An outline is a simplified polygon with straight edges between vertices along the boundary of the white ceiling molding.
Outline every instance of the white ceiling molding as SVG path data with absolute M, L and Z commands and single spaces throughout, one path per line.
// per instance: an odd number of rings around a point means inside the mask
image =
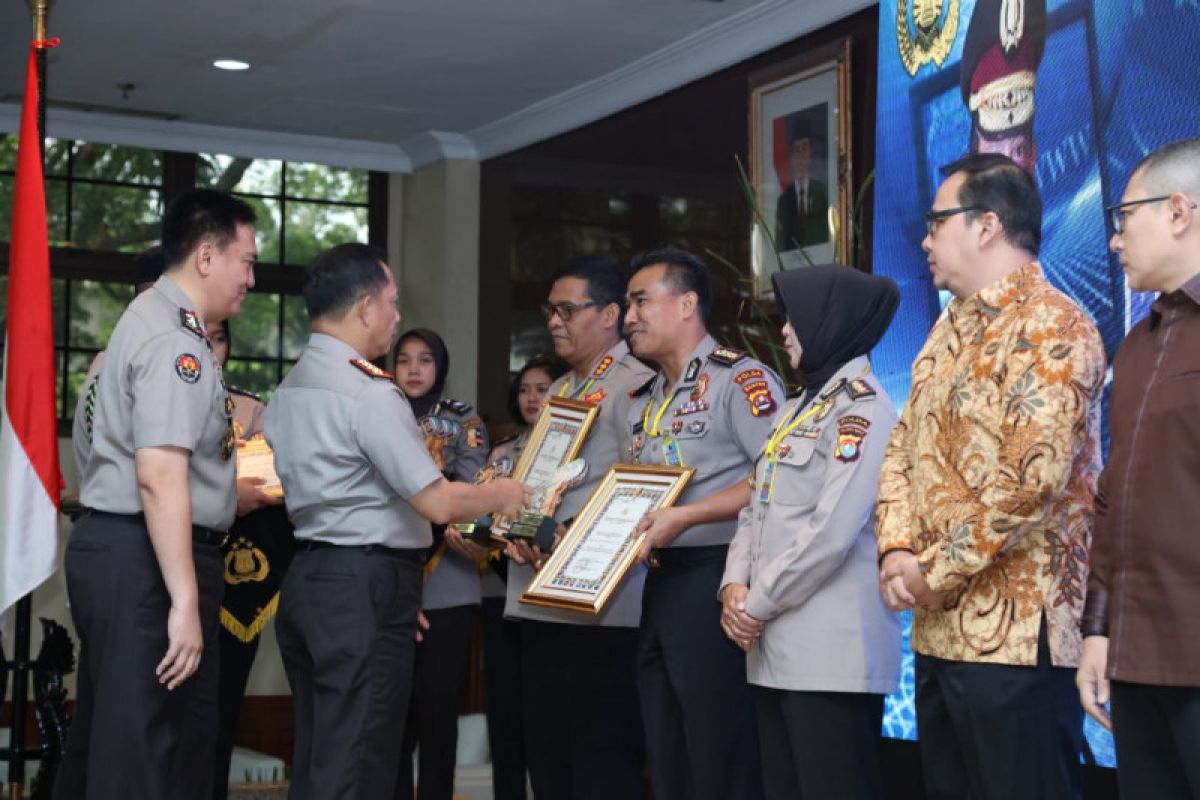
M 473 142 L 467 137 L 457 133 L 438 131 L 427 131 L 402 142 L 401 147 L 408 156 L 412 170 L 440 160 L 460 159 L 475 160 L 479 157 Z
M 502 155 L 604 118 L 792 40 L 873 5 L 879 0 L 772 0 L 751 7 L 608 74 L 541 101 L 469 132 L 481 159 Z
M 249 158 L 274 158 L 296 162 L 325 164 L 342 167 L 402 173 L 412 172 L 412 164 L 408 154 L 400 147 L 382 143 L 149 119 L 50 108 L 47 112 L 46 131 L 50 137 L 116 145 L 199 153 L 216 153 Z M 15 132 L 19 129 L 21 108 L 16 104 L 0 103 L 0 132 Z

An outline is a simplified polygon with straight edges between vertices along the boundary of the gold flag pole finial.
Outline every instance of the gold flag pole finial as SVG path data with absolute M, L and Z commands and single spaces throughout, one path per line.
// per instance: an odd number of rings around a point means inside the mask
M 26 0 L 33 18 L 34 38 L 35 42 L 41 42 L 46 40 L 47 20 L 50 8 L 54 0 Z

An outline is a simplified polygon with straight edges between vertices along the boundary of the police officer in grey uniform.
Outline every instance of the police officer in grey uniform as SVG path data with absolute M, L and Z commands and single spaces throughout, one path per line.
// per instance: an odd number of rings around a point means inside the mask
M 867 355 L 884 334 L 899 303 L 899 290 L 889 278 L 872 276 L 841 265 L 822 265 L 772 274 L 776 297 L 788 317 L 782 332 L 792 368 L 800 368 L 805 389 L 783 408 L 755 463 L 753 501 L 742 511 L 722 581 L 722 626 L 731 640 L 747 652 L 747 669 L 756 704 L 767 800 L 801 797 L 871 800 L 880 796 L 879 743 L 885 695 L 895 690 L 899 677 L 900 622 L 875 589 L 877 574 L 874 508 L 884 450 L 897 414 L 871 370 Z
M 457 530 L 434 525 L 434 543 L 423 573 L 422 612 L 426 626 L 416 655 L 412 699 L 405 732 L 405 744 L 399 766 L 396 800 L 414 797 L 412 752 L 418 750 L 420 787 L 415 795 L 423 800 L 450 800 L 453 794 L 457 747 L 458 703 L 467 672 L 473 619 L 480 602 L 480 561 L 487 558 L 489 550 L 463 538 Z M 449 367 L 449 355 L 442 337 L 428 328 L 414 328 L 401 335 L 394 349 L 395 381 L 409 401 L 431 458 L 448 479 L 471 482 L 485 463 L 488 450 L 487 433 L 482 421 L 469 404 L 442 396 Z
M 653 553 L 660 567 L 651 569 L 645 583 L 639 652 L 638 685 L 649 750 L 655 796 L 727 800 L 762 797 L 756 728 L 743 655 L 720 629 L 717 592 L 739 511 L 751 501 L 748 480 L 756 456 L 771 429 L 783 389 L 771 369 L 739 352 L 718 345 L 706 332 L 705 319 L 712 300 L 708 268 L 696 255 L 668 248 L 636 256 L 629 285 L 626 328 L 633 353 L 659 364 L 662 370 L 639 391 L 627 417 L 630 458 L 646 464 L 694 467 L 697 471 L 675 507 L 650 513 L 640 526 L 647 536 L 643 558 Z
M 369 363 L 387 353 L 399 321 L 397 287 L 381 251 L 367 245 L 346 243 L 320 254 L 311 265 L 303 292 L 313 332 L 305 351 L 269 402 L 264 424 L 299 545 L 281 592 L 277 634 L 295 704 L 296 732 L 291 797 L 297 800 L 338 797 L 393 798 L 402 741 L 399 728 L 406 714 L 411 684 L 424 553 L 431 541 L 429 524 L 472 520 L 489 513 L 520 514 L 528 492 L 514 480 L 499 480 L 485 486 L 446 481 L 429 455 L 408 403 L 388 373 Z
M 209 798 L 217 719 L 217 660 L 215 656 L 222 572 L 218 548 L 235 514 L 232 404 L 206 336 L 203 320 L 215 322 L 236 314 L 252 282 L 256 256 L 252 209 L 220 191 L 196 190 L 180 195 L 165 212 L 162 239 L 166 270 L 151 289 L 133 300 L 112 333 L 105 362 L 97 377 L 90 429 L 83 431 L 92 443 L 81 478 L 81 503 L 87 509 L 73 531 L 64 560 L 73 619 L 81 641 L 77 710 L 54 796 L 61 798 Z
M 509 564 L 505 616 L 521 621 L 521 686 L 527 758 L 535 796 L 570 800 L 642 797 L 644 750 L 635 679 L 637 635 L 645 570 L 641 565 L 630 572 L 597 617 L 520 603 L 519 599 L 535 575 L 529 561 L 539 562 L 543 554 L 514 548 L 518 563 Z M 551 385 L 550 394 L 600 405 L 600 412 L 579 454 L 589 468 L 583 483 L 565 492 L 555 516 L 564 526 L 577 515 L 613 464 L 620 460 L 631 391 L 646 382 L 654 373 L 631 354 L 621 335 L 626 277 L 618 262 L 609 258 L 585 257 L 569 262 L 558 274 L 542 310 L 558 356 L 573 368 Z

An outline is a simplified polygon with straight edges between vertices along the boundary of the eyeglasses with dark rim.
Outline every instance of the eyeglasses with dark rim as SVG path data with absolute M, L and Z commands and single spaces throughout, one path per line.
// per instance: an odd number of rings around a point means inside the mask
M 1123 234 L 1124 230 L 1125 219 L 1130 210 L 1142 205 L 1169 200 L 1173 195 L 1169 194 L 1127 201 L 1111 205 L 1105 208 L 1115 234 Z M 1197 209 L 1197 202 L 1188 202 L 1191 209 Z
M 985 207 L 976 205 L 937 210 L 930 210 L 925 213 L 924 217 L 927 228 L 927 232 L 931 237 L 936 230 L 939 223 L 950 217 L 963 213 L 974 212 L 981 212 L 989 210 Z
M 587 308 L 603 306 L 608 304 L 598 301 L 590 301 L 585 303 L 579 304 L 568 302 L 564 302 L 553 304 L 546 302 L 540 304 L 539 308 L 544 319 L 549 321 L 556 313 L 564 323 L 569 322 L 576 313 Z

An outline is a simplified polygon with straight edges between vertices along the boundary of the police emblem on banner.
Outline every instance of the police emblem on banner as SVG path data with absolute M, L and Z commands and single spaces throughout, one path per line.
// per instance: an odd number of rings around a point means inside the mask
M 244 643 L 252 642 L 261 632 L 263 627 L 277 611 L 280 586 L 293 554 L 295 546 L 291 525 L 283 506 L 259 509 L 235 520 L 225 544 L 221 548 L 224 565 L 225 592 L 220 610 L 220 623 L 232 636 Z
M 901 62 L 910 76 L 915 76 L 920 68 L 928 63 L 941 68 L 950 52 L 957 34 L 959 19 L 959 0 L 897 0 L 896 35 Z

